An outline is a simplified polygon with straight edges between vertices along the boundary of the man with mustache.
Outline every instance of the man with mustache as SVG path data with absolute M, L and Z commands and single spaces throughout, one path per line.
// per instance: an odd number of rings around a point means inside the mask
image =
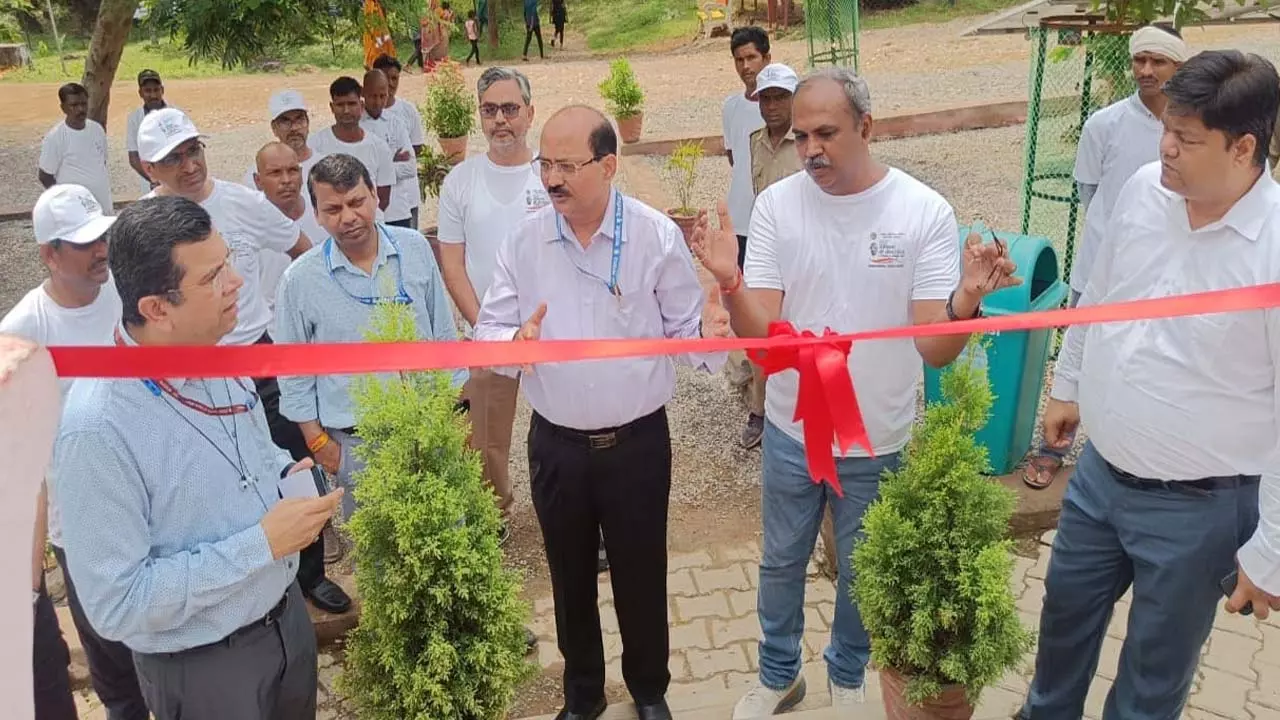
M 56 185 L 43 193 L 33 209 L 33 227 L 41 261 L 49 272 L 49 278 L 25 295 L 0 321 L 0 333 L 21 336 L 42 346 L 85 345 L 109 345 L 121 315 L 121 302 L 108 268 L 107 232 L 116 218 L 103 215 L 103 210 L 89 190 L 77 185 Z M 56 498 L 52 493 L 38 511 L 47 519 L 47 539 L 63 572 L 71 616 L 86 657 L 94 689 L 106 708 L 109 720 L 146 720 L 148 716 L 128 647 L 101 637 L 88 621 L 67 562 Z M 67 667 L 63 659 L 56 669 L 38 661 L 35 669 L 38 689 L 52 668 L 65 677 Z M 69 717 L 51 711 L 49 697 L 37 691 L 37 717 Z M 50 605 L 48 613 L 37 613 L 37 621 L 52 622 L 52 632 L 57 633 L 57 618 Z M 73 381 L 64 380 L 60 382 L 64 398 Z M 49 646 L 37 641 L 37 658 Z M 42 586 L 40 604 L 49 601 Z M 39 545 L 42 549 L 46 538 L 40 537 Z M 53 636 L 37 632 L 37 638 Z M 66 649 L 54 652 L 65 657 Z M 70 686 L 66 694 L 70 703 Z
M 110 176 L 107 163 L 107 138 L 103 126 L 88 117 L 88 90 L 78 83 L 66 83 L 57 90 L 60 106 L 65 118 L 53 127 L 43 139 L 38 164 L 38 179 L 46 190 L 56 184 L 77 184 L 89 189 L 103 209 L 113 208 Z
M 751 135 L 765 126 L 757 95 L 757 76 L 771 61 L 769 37 L 763 28 L 753 26 L 735 29 L 729 45 L 736 69 L 745 89 L 727 96 L 722 107 L 723 143 L 731 169 L 728 207 L 734 226 L 744 231 L 748 226 L 756 194 L 753 190 Z M 748 450 L 759 445 L 763 427 L 763 411 L 754 405 L 753 395 L 763 395 L 762 381 L 743 352 L 733 352 L 727 366 L 731 384 L 747 391 L 749 413 L 739 443 Z M 745 257 L 746 235 L 738 237 L 742 250 L 740 257 Z
M 1161 121 L 1167 102 L 1163 87 L 1189 55 L 1187 47 L 1176 30 L 1147 25 L 1130 36 L 1129 48 L 1132 61 L 1132 72 L 1138 88 L 1135 93 L 1094 113 L 1084 124 L 1078 149 L 1074 173 L 1080 197 L 1086 209 L 1084 230 L 1070 273 L 1070 306 L 1075 308 L 1087 282 L 1122 187 L 1139 168 L 1158 159 L 1160 140 L 1164 131 Z M 1042 441 L 1039 454 L 1023 469 L 1023 482 L 1033 489 L 1044 489 L 1054 482 L 1075 437 L 1063 437 L 1057 446 Z
M 312 460 L 297 462 L 271 442 L 263 410 L 249 378 L 204 379 L 81 379 L 70 390 L 54 456 L 51 484 L 63 512 L 66 555 L 89 621 L 102 635 L 130 647 L 148 709 L 159 720 L 315 720 L 317 663 L 315 634 L 295 579 L 298 551 L 311 543 L 341 498 L 341 490 L 322 496 L 282 498 L 281 481 L 292 473 L 311 473 Z M 231 261 L 233 253 L 201 206 L 180 196 L 143 199 L 123 210 L 112 229 L 109 266 L 122 300 L 122 319 L 112 336 L 121 347 L 214 346 L 237 328 L 237 293 L 242 283 Z M 148 163 L 148 131 L 145 119 L 140 136 L 140 156 Z
M 401 121 L 399 115 L 384 112 L 389 96 L 389 83 L 381 70 L 371 69 L 365 74 L 362 88 L 364 104 L 364 114 L 360 121 L 361 127 L 381 139 L 391 148 L 395 182 L 391 189 L 391 199 L 385 211 L 387 224 L 416 229 L 412 225 L 414 215 L 411 211 L 421 203 L 416 158 L 408 130 Z
M 704 212 L 690 241 L 694 252 L 717 281 L 738 337 L 766 337 L 770 323 L 786 320 L 799 330 L 848 332 L 905 325 L 941 323 L 978 317 L 984 295 L 1020 281 L 1012 276 L 1016 268 L 999 247 L 971 234 L 962 250 L 953 208 L 935 191 L 901 171 L 878 162 L 869 151 L 873 123 L 867 82 L 845 67 L 816 70 L 798 85 L 792 104 L 792 130 L 806 170 L 776 182 L 761 193 L 753 210 L 744 272 L 738 268 L 736 231 L 723 202 L 719 208 L 720 229 L 712 229 Z M 800 643 L 804 628 L 805 571 L 826 505 L 832 510 L 838 568 L 835 615 L 825 655 L 832 706 L 847 715 L 864 701 L 865 670 L 871 645 L 851 595 L 851 555 L 867 507 L 877 499 L 882 472 L 895 467 L 911 432 L 922 360 L 937 368 L 953 361 L 967 344 L 967 334 L 854 345 L 848 359 L 874 454 L 855 447 L 843 456 L 833 447 L 841 496 L 828 483 L 815 484 L 809 474 L 801 425 L 795 421 L 799 375 L 792 369 L 768 377 L 762 470 L 763 553 L 759 574 L 759 678 L 733 709 L 734 720 L 765 717 L 785 712 L 805 698 Z
M 165 90 L 159 73 L 150 69 L 144 69 L 137 75 L 138 92 L 143 104 L 129 114 L 126 123 L 125 145 L 130 166 L 140 177 L 140 192 L 146 194 L 156 186 L 146 175 L 138 152 L 137 137 L 141 121 L 148 113 L 168 107 L 165 98 Z
M 667 520 L 671 470 L 671 442 L 665 406 L 673 396 L 676 381 L 675 362 L 717 371 L 724 355 L 709 354 L 546 364 L 520 378 L 533 412 L 528 441 L 531 493 L 543 536 L 555 600 L 557 640 L 564 659 L 564 705 L 557 720 L 596 720 L 605 710 L 605 664 L 597 599 L 597 545 L 601 534 L 610 559 L 613 594 L 624 649 L 622 671 L 641 720 L 671 720 L 665 696 L 670 681 L 667 603 Z M 612 184 L 618 167 L 618 136 L 606 117 L 592 107 L 570 106 L 553 115 L 542 131 L 538 169 L 552 202 L 518 223 L 498 247 L 493 278 L 476 319 L 476 341 L 510 341 L 611 338 L 693 338 L 728 335 L 727 316 L 714 298 L 708 303 L 680 229 L 665 214 L 621 194 Z M 501 368 L 503 374 L 516 375 L 516 368 Z

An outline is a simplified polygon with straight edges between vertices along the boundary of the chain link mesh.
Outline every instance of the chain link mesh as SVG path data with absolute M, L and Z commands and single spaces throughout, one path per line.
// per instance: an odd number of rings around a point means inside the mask
M 814 68 L 824 66 L 837 66 L 852 67 L 856 72 L 858 68 L 859 0 L 810 0 L 804 3 L 805 24 L 809 53 L 809 66 Z

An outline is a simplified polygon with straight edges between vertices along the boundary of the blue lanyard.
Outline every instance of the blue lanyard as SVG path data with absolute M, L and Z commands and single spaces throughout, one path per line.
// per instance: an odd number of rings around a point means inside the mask
M 623 197 L 615 188 L 614 193 L 615 210 L 614 215 L 614 230 L 612 242 L 611 272 L 609 282 L 605 285 L 609 291 L 616 296 L 621 295 L 618 284 L 618 278 L 621 254 L 623 221 Z M 567 241 L 563 231 L 562 220 L 560 214 L 556 212 L 555 216 L 558 238 L 562 241 Z
M 396 304 L 407 305 L 412 304 L 412 299 L 407 293 L 403 284 L 403 265 L 398 245 L 385 230 L 382 226 L 378 225 L 379 237 L 385 237 L 392 248 L 396 251 L 397 261 L 397 295 L 392 298 L 357 296 L 346 289 L 335 275 L 332 260 L 332 251 L 333 241 L 332 237 L 325 240 L 324 253 L 328 273 L 335 282 L 348 296 L 364 305 L 374 306 L 382 302 L 391 302 Z M 378 273 L 378 268 L 375 268 L 373 274 L 370 279 L 371 283 L 375 281 Z

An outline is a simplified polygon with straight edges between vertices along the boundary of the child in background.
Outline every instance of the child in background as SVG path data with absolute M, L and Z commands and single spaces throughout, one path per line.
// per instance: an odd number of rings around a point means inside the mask
M 481 62 L 478 45 L 479 31 L 476 11 L 468 11 L 467 18 L 464 24 L 467 38 L 471 44 L 471 49 L 463 64 L 469 64 L 471 58 L 474 56 L 478 66 Z

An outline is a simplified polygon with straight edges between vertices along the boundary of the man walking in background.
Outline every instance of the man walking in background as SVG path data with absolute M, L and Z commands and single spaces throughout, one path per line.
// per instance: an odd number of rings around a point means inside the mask
M 533 38 L 537 38 L 539 54 L 540 59 L 545 59 L 543 44 L 543 39 L 541 34 L 539 14 L 539 0 L 523 0 L 523 9 L 526 28 L 526 35 L 523 52 L 523 60 L 527 62 L 530 43 Z
M 352 77 L 342 76 L 330 84 L 331 109 L 334 119 L 334 124 L 314 135 L 311 144 L 318 160 L 332 154 L 348 154 L 360 160 L 368 170 L 376 187 L 377 207 L 377 220 L 382 221 L 391 199 L 391 191 L 395 183 L 394 155 L 387 143 L 377 136 L 365 131 L 361 124 L 364 114 L 362 91 L 360 83 Z
M 385 113 L 385 107 L 389 98 L 388 82 L 381 70 L 373 69 L 365 73 L 363 85 L 364 113 L 360 122 L 361 127 L 386 143 L 392 153 L 394 180 L 385 214 L 387 224 L 412 228 L 413 217 L 412 210 L 420 194 L 416 159 L 408 131 L 397 115 Z
M 736 236 L 740 247 L 739 266 L 743 264 L 746 248 L 746 230 L 749 225 L 754 199 L 751 154 L 751 134 L 765 126 L 756 94 L 757 76 L 771 61 L 769 37 L 762 28 L 751 26 L 736 29 L 731 37 L 730 46 L 736 71 L 744 86 L 743 91 L 733 93 L 725 99 L 722 108 L 723 142 L 731 169 L 731 180 L 727 202 L 733 226 L 743 234 Z M 739 441 L 744 448 L 754 448 L 760 444 L 764 425 L 763 411 L 754 400 L 757 394 L 763 403 L 762 377 L 743 352 L 733 352 L 726 367 L 732 385 L 745 391 L 748 399 L 748 417 Z
M 56 184 L 74 184 L 87 188 L 107 213 L 113 209 L 111 183 L 107 161 L 107 137 L 103 126 L 88 117 L 88 91 L 79 83 L 67 83 L 59 88 L 58 95 L 65 118 L 52 128 L 43 139 L 38 164 L 38 179 L 46 190 Z
M 167 107 L 164 88 L 159 72 L 145 68 L 137 75 L 138 93 L 143 105 L 130 112 L 126 122 L 125 143 L 129 165 L 140 178 L 140 192 L 145 194 L 156 186 L 146 175 L 138 154 L 137 137 L 141 122 L 146 114 Z
M 1084 229 L 1071 271 L 1069 307 L 1075 307 L 1087 284 L 1096 257 L 1100 251 L 1120 190 L 1139 168 L 1158 159 L 1160 141 L 1165 131 L 1161 119 L 1168 102 L 1163 87 L 1189 55 L 1187 46 L 1175 30 L 1148 25 L 1133 33 L 1129 42 L 1133 76 L 1138 88 L 1135 93 L 1094 113 L 1084 124 L 1077 153 L 1074 174 L 1081 200 L 1086 209 Z M 1033 489 L 1043 489 L 1053 483 L 1074 440 L 1071 435 L 1061 447 L 1043 441 L 1038 456 L 1031 459 L 1023 470 L 1023 482 Z

